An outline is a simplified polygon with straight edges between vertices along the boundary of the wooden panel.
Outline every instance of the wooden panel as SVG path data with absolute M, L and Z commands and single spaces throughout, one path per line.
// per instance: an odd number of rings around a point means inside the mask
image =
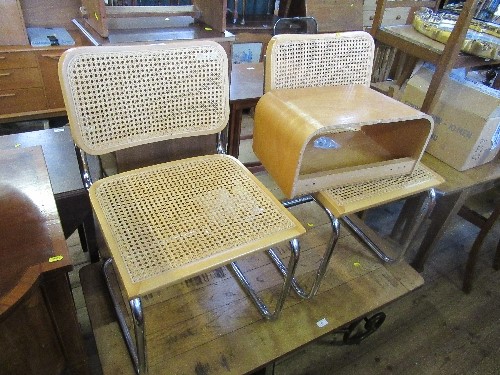
M 311 300 L 302 300 L 291 294 L 279 319 L 272 322 L 263 319 L 225 267 L 189 280 L 148 296 L 145 314 L 146 319 L 150 372 L 161 374 L 173 373 L 238 374 L 248 373 L 326 334 L 422 285 L 423 279 L 403 261 L 386 267 L 349 234 L 340 239 L 318 295 Z M 104 374 L 133 374 L 132 366 L 100 276 L 100 268 L 97 264 L 83 268 L 80 274 Z M 301 265 L 297 271 L 299 280 L 307 285 L 314 277 L 316 268 L 330 233 L 328 224 L 320 223 L 324 216 L 313 204 L 310 211 L 305 206 L 298 208 L 302 212 L 293 214 L 316 225 L 302 239 Z M 265 255 L 258 255 L 240 263 L 265 300 L 279 287 L 283 280 Z M 284 255 L 287 250 L 280 246 L 279 252 Z M 318 325 L 319 320 L 325 322 L 324 326 Z
M 27 27 L 63 27 L 69 30 L 76 29 L 75 25 L 70 21 L 74 18 L 80 17 L 79 7 L 81 6 L 81 0 L 66 0 L 62 1 L 46 0 L 22 0 L 22 6 L 25 22 Z
M 3 115 L 15 113 L 42 110 L 46 108 L 46 101 L 43 88 L 28 88 L 30 89 L 8 90 L 4 90 L 0 91 L 0 115 Z
M 47 101 L 47 108 L 65 108 L 65 106 L 59 81 L 58 74 L 58 61 L 63 51 L 55 51 L 47 50 L 38 52 L 37 55 L 43 81 L 43 85 L 45 90 L 45 94 Z
M 386 9 L 382 22 L 382 26 L 405 24 L 410 12 L 410 8 L 406 7 L 402 7 L 400 8 L 392 8 Z M 375 6 L 371 9 L 365 7 L 363 11 L 363 26 L 368 27 L 372 26 L 375 15 Z
M 60 374 L 65 367 L 62 349 L 54 330 L 50 315 L 44 302 L 40 289 L 36 288 L 26 300 L 16 310 L 0 323 L 0 363 L 2 363 L 1 374 L 38 374 L 43 375 Z
M 363 0 L 306 0 L 306 16 L 311 16 L 315 18 L 318 24 L 318 32 L 333 32 L 346 31 L 363 30 Z
M 226 0 L 193 0 L 193 4 L 202 12 L 201 21 L 205 23 L 215 30 L 215 31 L 224 32 L 226 28 L 226 9 L 227 7 Z
M 273 177 L 288 198 L 321 190 L 325 188 L 364 181 L 371 179 L 406 174 L 412 171 L 422 154 L 432 130 L 432 118 L 412 108 L 362 85 L 341 86 L 304 88 L 289 90 L 271 90 L 262 97 L 256 105 L 253 144 L 253 150 L 266 169 Z M 411 133 L 415 136 L 411 139 L 398 140 L 398 147 L 394 147 L 392 140 L 407 132 L 405 121 L 411 121 L 411 125 L 418 126 L 419 130 Z M 321 136 L 325 136 L 334 141 L 331 147 L 314 147 L 314 141 Z M 368 128 L 380 126 L 380 130 Z
M 0 45 L 27 45 L 29 44 L 21 8 L 19 2 L 15 0 L 3 0 L 0 5 L 0 23 L 1 27 L 0 38 Z
M 19 89 L 37 87 L 42 87 L 42 81 L 40 73 L 37 68 L 26 68 L 24 69 L 10 69 L 0 70 L 0 88 L 3 90 Z

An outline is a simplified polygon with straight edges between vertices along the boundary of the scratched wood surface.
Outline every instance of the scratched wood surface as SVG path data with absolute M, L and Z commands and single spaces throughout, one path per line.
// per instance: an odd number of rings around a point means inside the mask
M 281 316 L 277 321 L 269 322 L 262 318 L 228 270 L 224 267 L 173 286 L 144 299 L 148 350 L 148 365 L 152 374 L 241 374 L 257 369 L 334 330 L 408 293 L 423 284 L 422 277 L 404 262 L 385 266 L 355 238 L 344 229 L 318 295 L 310 301 L 299 300 L 293 293 L 288 298 Z M 80 273 L 81 281 L 104 374 L 133 374 L 133 369 L 106 290 L 101 276 L 99 264 L 85 266 Z M 300 282 L 310 286 L 330 233 L 326 215 L 313 203 L 293 208 L 293 212 L 309 230 L 301 239 L 302 252 L 297 272 Z M 261 254 L 239 262 L 261 297 L 272 306 L 283 281 L 265 255 Z M 277 249 L 286 261 L 289 254 L 285 244 Z M 328 323 L 323 326 L 317 324 L 324 319 Z

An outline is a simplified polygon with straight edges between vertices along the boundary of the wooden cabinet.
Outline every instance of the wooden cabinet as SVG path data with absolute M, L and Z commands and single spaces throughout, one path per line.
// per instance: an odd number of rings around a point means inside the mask
M 59 84 L 57 67 L 59 58 L 63 52 L 72 46 L 31 47 L 26 32 L 26 27 L 64 27 L 69 31 L 75 41 L 75 45 L 81 45 L 82 41 L 79 34 L 72 25 L 71 20 L 78 12 L 80 0 L 66 0 L 63 6 L 54 0 L 6 0 L 0 2 L 0 24 L 3 30 L 0 34 L 0 123 L 30 119 L 52 117 L 65 115 L 65 108 Z
M 65 115 L 65 109 L 61 91 L 59 84 L 57 67 L 60 56 L 69 46 L 42 47 L 20 46 L 0 46 L 0 123 L 22 119 L 43 118 Z M 80 40 L 76 34 L 75 39 Z

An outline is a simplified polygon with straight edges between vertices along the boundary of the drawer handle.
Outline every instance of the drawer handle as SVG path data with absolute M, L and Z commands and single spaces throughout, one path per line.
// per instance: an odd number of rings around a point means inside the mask
M 55 61 L 59 60 L 60 56 L 61 55 L 50 55 L 42 54 L 42 57 L 47 58 L 54 60 L 57 60 Z
M 0 73 L 0 77 L 10 76 L 12 74 L 9 72 L 5 73 Z
M 13 97 L 17 94 L 13 93 L 9 93 L 7 94 L 0 94 L 0 98 L 5 97 Z
M 0 60 L 2 60 L 6 59 L 6 56 L 0 56 Z

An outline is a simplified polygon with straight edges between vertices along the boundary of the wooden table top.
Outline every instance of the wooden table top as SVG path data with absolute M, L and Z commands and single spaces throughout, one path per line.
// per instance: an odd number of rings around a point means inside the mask
M 459 171 L 450 166 L 431 155 L 425 152 L 422 158 L 422 162 L 440 175 L 445 179 L 445 182 L 435 189 L 445 194 L 449 194 L 457 192 L 483 184 L 485 184 L 500 179 L 500 160 L 498 156 L 490 162 L 480 166 L 463 171 Z
M 38 146 L 42 147 L 53 191 L 57 198 L 58 195 L 74 191 L 82 191 L 83 193 L 84 188 L 79 170 L 76 154 L 70 132 L 69 127 L 65 126 L 60 128 L 50 129 L 6 135 L 0 137 L 0 150 L 4 150 L 28 147 Z
M 230 98 L 230 102 L 252 99 L 258 100 L 263 94 L 263 87 L 264 67 L 264 63 L 245 63 L 243 64 L 233 64 L 231 70 Z
M 404 261 L 390 265 L 384 264 L 358 240 L 343 230 L 327 272 L 317 296 L 310 300 L 301 300 L 293 293 L 287 298 L 282 314 L 277 321 L 265 321 L 225 266 L 144 297 L 146 333 L 150 374 L 238 374 L 249 373 L 358 318 L 367 315 L 422 285 L 423 278 Z M 101 275 L 100 263 L 83 267 L 80 277 L 104 374 L 134 374 L 133 368 Z M 304 288 L 310 286 L 330 235 L 331 228 L 323 211 L 312 203 L 291 208 L 292 212 L 309 230 L 301 239 L 301 254 L 297 275 Z M 259 253 L 238 262 L 263 300 L 269 302 L 280 288 L 283 279 L 264 253 Z M 276 249 L 285 262 L 289 253 L 286 244 L 280 244 Z M 260 176 L 266 185 L 270 183 L 268 175 Z
M 139 19 L 134 26 L 127 29 L 110 29 L 108 38 L 105 38 L 100 35 L 82 19 L 73 19 L 72 22 L 77 28 L 92 45 L 110 45 L 123 44 L 146 43 L 155 43 L 173 40 L 210 39 L 218 42 L 229 41 L 233 41 L 235 37 L 232 33 L 226 31 L 222 33 L 202 25 L 189 23 L 185 25 L 179 25 L 179 27 L 171 27 L 165 28 L 165 26 L 158 24 L 156 28 L 149 24 L 147 28 L 138 26 Z M 158 20 L 156 16 L 153 21 Z
M 0 151 L 0 287 L 0 315 L 4 314 L 18 303 L 37 282 L 40 276 L 46 272 L 58 270 L 62 272 L 70 271 L 72 267 L 65 239 L 62 230 L 41 147 L 34 147 Z M 49 260 L 56 256 L 60 258 L 54 261 Z

